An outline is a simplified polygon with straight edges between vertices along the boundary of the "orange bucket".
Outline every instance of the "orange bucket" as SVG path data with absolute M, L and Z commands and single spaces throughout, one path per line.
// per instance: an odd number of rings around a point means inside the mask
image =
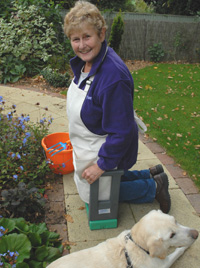
M 69 133 L 57 132 L 59 133 L 53 133 L 46 136 L 42 139 L 41 143 L 46 155 L 47 160 L 49 160 L 49 166 L 52 171 L 57 174 L 66 174 L 70 173 L 74 171 L 73 160 L 72 151 L 73 153 L 73 149 L 70 145 L 70 149 L 66 149 L 52 156 L 50 155 L 51 151 L 47 152 L 48 148 L 60 142 L 66 143 L 69 139 Z

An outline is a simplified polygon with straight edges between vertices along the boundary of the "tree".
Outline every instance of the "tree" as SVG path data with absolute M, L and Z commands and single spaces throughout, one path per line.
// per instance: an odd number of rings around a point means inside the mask
M 165 14 L 184 15 L 189 15 L 187 16 L 193 15 L 197 15 L 198 12 L 200 12 L 200 1 L 194 0 L 143 0 L 147 3 L 150 4 L 152 3 L 155 7 L 155 11 L 156 13 Z
M 120 11 L 114 19 L 111 29 L 111 31 L 109 39 L 109 45 L 114 49 L 116 53 L 118 53 L 124 30 L 124 22 L 121 15 L 121 13 Z
M 110 9 L 114 11 L 124 10 L 122 11 L 124 11 L 126 6 L 127 0 L 108 0 L 110 1 L 106 0 L 91 0 L 90 2 L 95 5 L 101 10 Z

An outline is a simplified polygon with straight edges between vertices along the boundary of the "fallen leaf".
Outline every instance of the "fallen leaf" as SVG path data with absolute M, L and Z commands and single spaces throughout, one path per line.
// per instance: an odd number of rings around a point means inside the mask
M 200 145 L 195 145 L 195 149 L 200 149 Z
M 146 85 L 145 88 L 147 90 L 152 90 L 152 87 L 150 85 Z
M 62 243 L 63 246 L 70 245 L 76 246 L 75 245 L 77 244 L 74 242 L 66 241 Z
M 39 82 L 44 80 L 43 76 L 41 75 L 42 76 L 38 76 L 32 80 L 35 82 Z
M 178 133 L 175 135 L 178 137 L 182 137 L 182 134 Z
M 74 222 L 72 217 L 68 214 L 65 214 L 65 218 L 67 222 L 73 223 Z
M 85 208 L 83 205 L 82 207 L 78 208 L 78 210 L 84 210 Z
M 160 117 L 156 119 L 159 121 L 164 120 L 161 118 L 163 117 Z
M 152 111 L 157 112 L 157 107 L 153 108 L 151 108 Z

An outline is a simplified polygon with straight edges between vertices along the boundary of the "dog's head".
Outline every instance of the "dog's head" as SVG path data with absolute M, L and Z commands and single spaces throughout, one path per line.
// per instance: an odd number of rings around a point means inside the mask
M 135 242 L 145 249 L 149 251 L 151 257 L 157 257 L 163 259 L 166 257 L 168 249 L 171 247 L 176 247 L 189 246 L 197 239 L 198 235 L 197 231 L 181 225 L 177 223 L 174 217 L 163 213 L 159 210 L 153 210 L 145 216 L 132 228 L 131 233 Z

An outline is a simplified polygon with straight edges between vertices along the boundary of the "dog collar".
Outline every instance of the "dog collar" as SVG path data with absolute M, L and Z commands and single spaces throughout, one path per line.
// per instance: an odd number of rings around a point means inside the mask
M 126 268 L 134 268 L 132 265 L 130 258 L 126 249 L 124 247 L 124 253 L 126 258 L 127 264 Z
M 132 242 L 146 253 L 149 255 L 149 252 L 148 251 L 144 249 L 135 242 L 132 237 L 130 233 L 128 233 L 125 237 L 125 241 L 128 242 L 126 241 L 131 240 Z M 130 258 L 126 249 L 124 248 L 125 257 L 126 257 L 127 264 L 126 268 L 134 268 L 131 262 Z
M 149 255 L 149 251 L 146 250 L 136 243 L 133 239 L 130 233 L 128 233 L 125 237 L 125 239 L 126 243 L 129 239 L 137 246 Z

